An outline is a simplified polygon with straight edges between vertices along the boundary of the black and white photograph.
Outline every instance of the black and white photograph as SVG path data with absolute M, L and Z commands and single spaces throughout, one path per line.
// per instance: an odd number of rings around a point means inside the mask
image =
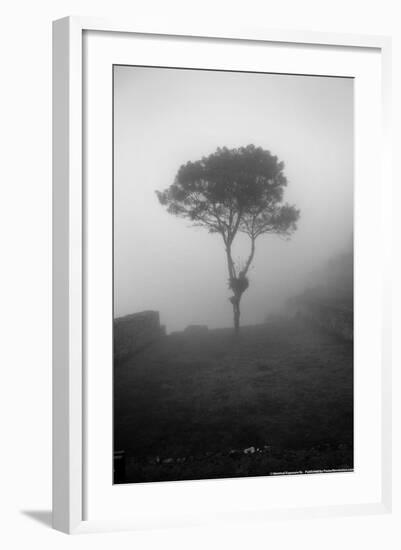
M 354 198 L 354 82 L 352 78 L 179 68 L 113 65 L 113 483 L 118 484 L 265 476 L 351 472 L 354 466 L 354 354 L 353 337 L 354 301 L 353 252 Z
M 401 135 L 401 46 L 398 1 L 385 2 L 297 0 L 233 2 L 229 0 L 174 1 L 19 0 L 2 5 L 3 100 L 2 213 L 2 423 L 1 547 L 7 550 L 37 548 L 86 550 L 91 538 L 98 549 L 183 550 L 342 550 L 401 549 L 401 480 L 397 467 L 401 459 L 401 368 L 401 254 L 401 186 L 394 138 Z

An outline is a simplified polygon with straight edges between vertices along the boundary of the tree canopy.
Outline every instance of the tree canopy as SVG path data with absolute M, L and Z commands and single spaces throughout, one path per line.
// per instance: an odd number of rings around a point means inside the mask
M 238 231 L 245 233 L 252 239 L 256 239 L 259 235 L 266 233 L 278 233 L 287 237 L 295 230 L 300 211 L 287 204 L 282 204 L 284 189 L 288 183 L 284 173 L 284 164 L 269 152 L 253 145 L 236 149 L 220 148 L 214 153 L 195 162 L 188 162 L 181 166 L 172 185 L 165 190 L 156 192 L 161 204 L 166 206 L 169 213 L 188 219 L 198 226 L 204 226 L 212 233 L 220 233 L 227 245 L 232 243 Z

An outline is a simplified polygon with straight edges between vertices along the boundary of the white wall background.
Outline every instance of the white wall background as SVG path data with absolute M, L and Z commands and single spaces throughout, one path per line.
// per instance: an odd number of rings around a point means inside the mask
M 362 0 L 300 0 L 262 1 L 206 0 L 195 2 L 175 0 L 149 0 L 145 3 L 138 0 L 38 0 L 34 2 L 15 0 L 2 5 L 0 113 L 2 146 L 0 219 L 2 242 L 1 327 L 2 343 L 0 347 L 1 381 L 0 389 L 1 425 L 0 543 L 3 548 L 85 548 L 90 544 L 100 550 L 112 546 L 143 549 L 170 548 L 275 548 L 387 548 L 399 548 L 401 535 L 390 517 L 350 518 L 232 526 L 199 530 L 175 530 L 68 537 L 47 528 L 51 503 L 51 363 L 50 311 L 51 235 L 51 20 L 67 15 L 90 15 L 137 19 L 143 22 L 164 21 L 167 29 L 170 21 L 194 21 L 200 26 L 263 26 L 277 28 L 377 34 L 392 34 L 394 42 L 394 98 L 401 97 L 401 20 L 397 0 L 384 0 L 369 3 Z M 394 191 L 395 250 L 400 250 L 401 224 L 397 206 L 401 198 L 397 185 Z M 394 340 L 399 339 L 401 299 L 399 289 L 394 290 Z M 394 389 L 400 392 L 400 344 L 394 343 Z M 394 101 L 394 144 L 400 144 L 401 114 L 399 102 Z M 399 256 L 395 259 L 395 280 L 401 279 L 401 264 Z M 395 461 L 400 462 L 399 437 L 395 442 Z M 400 167 L 396 162 L 395 182 L 400 181 Z M 395 413 L 400 415 L 400 406 L 395 393 Z M 400 476 L 395 468 L 395 483 L 400 489 Z M 396 499 L 395 507 L 400 510 L 400 502 Z

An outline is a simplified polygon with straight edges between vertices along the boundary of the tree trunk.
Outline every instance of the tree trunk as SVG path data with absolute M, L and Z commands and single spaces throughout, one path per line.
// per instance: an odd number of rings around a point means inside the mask
M 235 334 L 239 336 L 240 328 L 240 298 L 237 298 L 235 302 L 233 302 L 233 310 L 234 326 Z

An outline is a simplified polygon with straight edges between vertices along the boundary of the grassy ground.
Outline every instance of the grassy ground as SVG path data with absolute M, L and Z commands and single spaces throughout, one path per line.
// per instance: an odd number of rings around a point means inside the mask
M 115 367 L 114 384 L 115 450 L 123 449 L 127 455 L 125 481 L 140 481 L 264 475 L 277 472 L 349 468 L 353 467 L 353 345 L 298 321 L 281 320 L 269 324 L 243 328 L 239 340 L 235 340 L 231 329 L 214 330 L 205 335 L 193 336 L 177 334 L 168 337 Z M 243 450 L 252 447 L 256 450 L 244 454 Z

